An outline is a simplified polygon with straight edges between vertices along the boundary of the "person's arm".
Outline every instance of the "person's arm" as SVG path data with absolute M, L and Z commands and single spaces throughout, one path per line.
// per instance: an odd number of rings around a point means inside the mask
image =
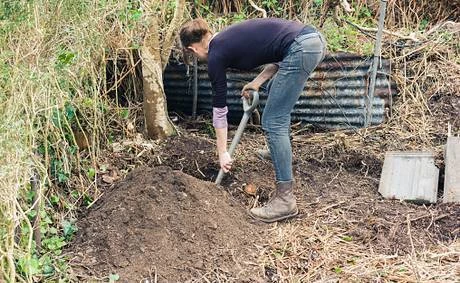
M 226 174 L 231 168 L 232 162 L 230 155 L 227 151 L 227 135 L 228 129 L 227 118 L 226 116 L 228 112 L 228 107 L 221 108 L 215 107 L 213 109 L 213 125 L 215 129 L 216 135 L 216 143 L 220 166 Z
M 227 129 L 228 125 L 227 120 L 228 107 L 226 105 L 227 84 L 225 67 L 222 63 L 222 61 L 215 57 L 211 57 L 208 62 L 208 73 L 211 81 L 212 87 L 215 93 L 213 99 L 213 125 L 215 129 L 217 150 L 219 157 L 220 168 L 225 172 L 228 172 L 231 168 L 232 160 L 227 150 Z
M 244 86 L 241 95 L 247 97 L 245 98 L 249 98 L 249 90 L 253 90 L 258 91 L 260 87 L 263 83 L 269 79 L 277 72 L 279 68 L 277 64 L 269 64 L 264 67 L 264 68 L 262 72 L 252 81 Z

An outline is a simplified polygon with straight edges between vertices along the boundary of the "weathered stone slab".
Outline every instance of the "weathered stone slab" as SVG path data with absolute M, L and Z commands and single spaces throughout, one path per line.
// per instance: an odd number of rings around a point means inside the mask
M 423 203 L 435 203 L 437 199 L 437 193 L 439 170 L 434 163 L 434 153 L 430 152 L 420 152 L 413 151 L 409 152 L 386 152 L 379 187 L 379 193 L 384 197 Z
M 460 202 L 460 137 L 448 137 L 447 142 L 445 154 L 445 170 L 444 187 L 443 202 Z

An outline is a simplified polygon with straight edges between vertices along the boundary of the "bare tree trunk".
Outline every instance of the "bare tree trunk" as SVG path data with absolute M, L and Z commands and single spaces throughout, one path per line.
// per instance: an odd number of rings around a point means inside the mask
M 163 86 L 163 70 L 161 65 L 161 61 L 153 56 L 147 47 L 143 47 L 141 55 L 143 62 L 143 106 L 145 121 L 145 126 L 148 137 L 154 139 L 162 139 L 168 136 L 174 135 L 176 132 L 174 126 L 168 117 L 166 98 Z
M 154 16 L 143 45 L 141 52 L 143 75 L 143 106 L 147 136 L 153 139 L 161 139 L 176 134 L 175 128 L 168 116 L 166 98 L 163 83 L 163 71 L 167 64 L 176 34 L 184 17 L 185 5 L 185 0 L 176 0 L 176 4 L 173 19 L 168 23 L 161 22 L 161 17 L 157 18 Z M 159 30 L 167 30 L 161 38 Z

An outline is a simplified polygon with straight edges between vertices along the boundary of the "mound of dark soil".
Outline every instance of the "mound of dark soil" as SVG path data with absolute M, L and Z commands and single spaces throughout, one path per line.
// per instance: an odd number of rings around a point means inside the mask
M 135 170 L 111 190 L 106 192 L 98 203 L 97 207 L 93 209 L 78 223 L 79 231 L 75 240 L 70 249 L 75 256 L 73 266 L 81 265 L 87 268 L 80 276 L 105 276 L 116 272 L 120 277 L 120 282 L 139 282 L 139 280 L 157 277 L 158 282 L 183 282 L 204 277 L 208 279 L 238 282 L 255 282 L 257 274 L 250 266 L 254 259 L 250 251 L 260 236 L 260 226 L 252 224 L 243 208 L 231 199 L 228 194 L 211 183 L 202 181 L 178 171 L 165 166 L 152 168 L 143 167 Z
M 179 170 L 187 174 L 203 180 L 210 181 L 215 180 L 218 174 L 219 166 L 217 163 L 218 158 L 216 152 L 215 145 L 212 144 L 209 139 L 191 135 L 192 139 L 190 136 L 183 136 L 171 137 L 166 141 L 161 155 L 160 156 L 162 164 L 169 166 L 176 170 Z M 151 160 L 154 161 L 149 165 L 156 166 L 155 160 Z

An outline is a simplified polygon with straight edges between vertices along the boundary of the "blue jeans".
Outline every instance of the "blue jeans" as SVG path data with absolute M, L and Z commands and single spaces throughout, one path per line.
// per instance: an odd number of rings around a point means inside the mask
M 279 64 L 279 68 L 274 78 L 270 81 L 267 102 L 263 112 L 262 123 L 262 127 L 265 132 L 275 171 L 276 181 L 281 182 L 293 180 L 292 167 L 292 150 L 289 136 L 290 132 L 291 112 L 303 89 L 306 81 L 310 74 L 323 59 L 326 51 L 326 42 L 320 33 L 311 33 L 304 35 L 300 35 L 295 38 L 282 62 Z

